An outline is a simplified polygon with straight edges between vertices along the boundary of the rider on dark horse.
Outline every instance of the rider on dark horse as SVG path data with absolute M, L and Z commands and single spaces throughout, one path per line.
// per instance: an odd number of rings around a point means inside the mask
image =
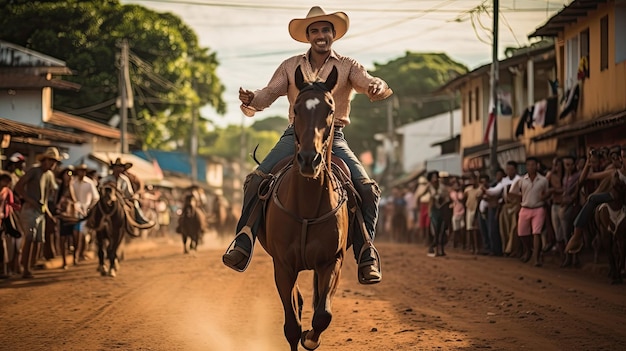
M 355 187 L 361 199 L 361 210 L 368 233 L 355 233 L 352 243 L 356 259 L 359 264 L 359 281 L 367 285 L 381 281 L 380 265 L 374 248 L 361 250 L 367 240 L 370 244 L 374 240 L 380 191 L 375 181 L 368 176 L 364 168 L 349 147 L 343 135 L 342 128 L 350 124 L 349 114 L 352 92 L 367 94 L 371 101 L 382 100 L 391 95 L 392 91 L 382 79 L 371 76 L 361 64 L 351 58 L 339 55 L 331 49 L 332 43 L 345 35 L 349 26 L 349 20 L 346 14 L 342 12 L 327 14 L 319 7 L 312 7 L 305 18 L 292 20 L 289 24 L 289 33 L 296 41 L 310 44 L 310 48 L 306 53 L 292 57 L 284 61 L 275 72 L 267 87 L 254 92 L 240 88 L 239 98 L 242 102 L 241 108 L 245 115 L 250 117 L 269 106 L 280 96 L 287 95 L 290 104 L 289 111 L 290 124 L 278 142 L 255 171 L 248 175 L 244 184 L 244 196 L 242 214 L 237 227 L 237 234 L 232 249 L 222 256 L 224 264 L 238 271 L 246 270 L 261 218 L 250 218 L 259 200 L 258 191 L 260 185 L 279 161 L 294 154 L 293 106 L 299 91 L 294 82 L 296 67 L 301 66 L 306 82 L 325 81 L 334 66 L 339 72 L 337 85 L 332 92 L 335 104 L 335 128 L 332 152 L 347 164 Z
M 123 173 L 133 166 L 131 163 L 123 163 L 119 157 L 114 162 L 110 162 L 111 174 L 101 180 L 100 184 L 114 183 L 116 188 L 124 195 L 125 199 L 132 201 L 134 209 L 134 219 L 139 229 L 148 229 L 154 226 L 155 223 L 146 219 L 140 206 L 138 201 L 135 197 L 135 192 L 131 180 L 125 175 Z

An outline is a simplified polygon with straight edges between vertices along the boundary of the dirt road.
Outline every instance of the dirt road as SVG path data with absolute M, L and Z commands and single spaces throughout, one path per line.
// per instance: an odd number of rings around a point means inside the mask
M 626 345 L 626 286 L 611 286 L 603 275 L 589 270 L 560 269 L 554 262 L 538 268 L 511 258 L 477 257 L 461 251 L 450 250 L 447 257 L 428 258 L 422 245 L 380 244 L 379 248 L 384 261 L 384 281 L 375 287 L 357 284 L 354 260 L 348 260 L 344 266 L 342 280 L 334 302 L 334 320 L 322 339 L 321 351 L 346 350 L 620 350 Z M 94 259 L 65 271 L 52 267 L 35 273 L 35 279 L 16 278 L 0 281 L 0 350 L 235 350 L 272 351 L 289 349 L 282 333 L 282 308 L 274 286 L 271 260 L 258 245 L 254 260 L 246 273 L 240 274 L 225 268 L 219 260 L 226 244 L 209 240 L 196 254 L 183 255 L 181 245 L 173 239 L 135 242 L 128 246 L 117 278 L 99 277 Z M 304 326 L 310 325 L 310 297 L 311 273 L 305 272 L 299 280 L 305 299 Z

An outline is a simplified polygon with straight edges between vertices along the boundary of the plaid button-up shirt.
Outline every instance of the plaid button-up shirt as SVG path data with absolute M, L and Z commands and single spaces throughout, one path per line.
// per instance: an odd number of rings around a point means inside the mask
M 300 65 L 306 81 L 325 81 L 334 66 L 338 69 L 338 80 L 332 94 L 335 102 L 335 125 L 341 127 L 350 125 L 350 102 L 353 92 L 367 94 L 370 100 L 379 100 L 379 97 L 368 94 L 369 83 L 380 79 L 387 88 L 386 83 L 379 78 L 372 77 L 364 67 L 354 59 L 342 56 L 333 51 L 316 75 L 313 71 L 308 58 L 309 52 L 301 55 L 294 56 L 282 62 L 265 88 L 256 91 L 251 104 L 247 106 L 241 105 L 242 112 L 247 116 L 252 117 L 257 112 L 269 107 L 278 97 L 286 95 L 289 101 L 289 122 L 293 123 L 294 115 L 293 106 L 299 91 L 295 84 L 295 71 Z

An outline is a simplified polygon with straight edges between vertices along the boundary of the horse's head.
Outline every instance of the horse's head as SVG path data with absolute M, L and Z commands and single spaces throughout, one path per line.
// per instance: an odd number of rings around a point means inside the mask
M 334 130 L 334 102 L 331 92 L 337 82 L 338 72 L 335 66 L 325 82 L 305 82 L 301 69 L 297 67 L 295 75 L 295 82 L 300 92 L 297 97 L 294 106 L 294 128 L 296 144 L 296 159 L 302 176 L 316 178 L 324 167 L 324 157 L 332 147 L 332 134 Z
M 195 208 L 197 204 L 197 202 L 195 196 L 191 194 L 189 194 L 185 196 L 184 201 L 184 207 L 187 208 Z
M 117 202 L 117 197 L 115 184 L 114 184 L 110 182 L 109 183 L 103 184 L 100 190 L 100 201 L 101 201 L 105 204 L 110 207 L 116 200 Z

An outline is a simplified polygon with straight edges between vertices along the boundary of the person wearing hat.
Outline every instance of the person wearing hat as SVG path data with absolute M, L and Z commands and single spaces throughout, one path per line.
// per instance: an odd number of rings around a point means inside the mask
M 569 240 L 565 249 L 566 253 L 571 254 L 577 254 L 583 248 L 583 230 L 587 225 L 595 210 L 600 204 L 609 202 L 613 200 L 613 195 L 609 188 L 611 180 L 617 171 L 620 181 L 626 183 L 626 163 L 624 163 L 621 153 L 621 147 L 615 146 L 609 149 L 608 154 L 611 164 L 603 171 L 590 175 L 589 170 L 590 166 L 586 165 L 580 176 L 581 181 L 588 179 L 603 179 L 597 190 L 587 198 L 587 200 L 574 220 L 574 230 Z M 566 266 L 573 262 L 568 261 L 562 265 Z M 576 256 L 571 258 L 575 260 Z M 590 155 L 593 151 L 591 148 Z M 569 254 L 566 258 L 570 258 Z
M 135 218 L 134 219 L 137 224 L 139 229 L 148 229 L 155 225 L 155 223 L 146 219 L 139 205 L 139 203 L 135 196 L 135 193 L 133 189 L 132 183 L 128 177 L 123 173 L 133 166 L 128 163 L 123 163 L 119 157 L 114 162 L 110 162 L 111 174 L 101 180 L 101 184 L 114 183 L 117 189 L 121 191 L 127 200 L 132 200 L 135 211 Z
M 19 180 L 25 173 L 25 158 L 20 152 L 15 152 L 8 158 L 8 162 L 6 166 L 6 171 L 10 173 L 12 180 L 11 188 L 13 189 Z
M 81 260 L 86 257 L 84 254 L 86 245 L 89 241 L 86 237 L 86 232 L 85 223 L 82 219 L 86 218 L 89 212 L 96 204 L 100 198 L 96 183 L 90 178 L 86 176 L 89 169 L 86 164 L 81 164 L 73 168 L 75 176 L 72 183 L 73 191 L 76 201 L 76 209 L 78 218 L 82 221 L 77 222 L 73 229 L 73 235 L 76 246 L 74 260 Z
M 355 60 L 341 55 L 332 50 L 332 44 L 344 36 L 349 28 L 349 17 L 343 12 L 326 13 L 322 8 L 316 6 L 311 8 L 305 18 L 294 19 L 289 23 L 288 32 L 294 40 L 311 45 L 305 53 L 291 57 L 281 63 L 266 87 L 255 91 L 240 89 L 239 94 L 242 112 L 249 117 L 271 105 L 278 97 L 286 95 L 289 102 L 289 125 L 276 145 L 252 174 L 248 175 L 244 184 L 244 199 L 242 213 L 239 223 L 233 249 L 224 254 L 223 261 L 227 266 L 238 271 L 244 271 L 248 265 L 259 219 L 249 217 L 258 200 L 257 189 L 265 177 L 278 162 L 294 153 L 293 109 L 299 90 L 294 83 L 296 68 L 300 66 L 305 80 L 312 82 L 326 80 L 334 66 L 338 72 L 338 81 L 332 93 L 335 104 L 335 128 L 333 147 L 333 153 L 345 161 L 351 172 L 353 182 L 363 201 L 361 206 L 367 229 L 367 236 L 373 240 L 377 221 L 380 191 L 376 183 L 367 174 L 364 168 L 349 147 L 343 135 L 342 128 L 350 124 L 350 102 L 353 91 L 367 95 L 371 101 L 383 100 L 393 94 L 386 82 L 379 78 L 371 76 L 362 65 Z M 353 242 L 355 257 L 359 263 L 359 281 L 364 284 L 377 283 L 382 279 L 375 249 L 367 250 L 358 258 L 359 251 L 364 244 L 363 235 L 355 235 Z
M 57 165 L 63 158 L 57 148 L 53 147 L 48 147 L 44 153 L 38 155 L 37 160 L 40 166 L 33 167 L 24 174 L 15 186 L 15 193 L 19 195 L 23 202 L 20 214 L 20 220 L 25 231 L 22 255 L 23 278 L 32 278 L 31 265 L 32 267 L 38 257 L 41 244 L 45 241 L 45 222 L 46 215 L 51 215 L 48 206 L 49 196 L 57 187 L 55 176 L 53 172 Z

